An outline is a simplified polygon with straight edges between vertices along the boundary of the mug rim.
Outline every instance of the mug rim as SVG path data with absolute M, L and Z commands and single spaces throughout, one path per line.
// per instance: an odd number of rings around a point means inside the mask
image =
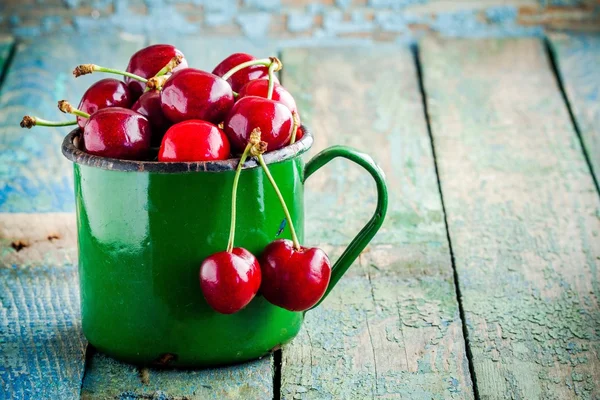
M 169 162 L 126 160 L 98 156 L 87 153 L 77 147 L 74 141 L 79 139 L 81 128 L 76 128 L 65 136 L 61 147 L 63 155 L 73 163 L 108 170 L 130 172 L 179 173 L 204 172 L 220 172 L 233 171 L 238 167 L 239 157 L 224 160 L 193 162 Z M 273 164 L 293 159 L 301 155 L 310 149 L 314 141 L 312 133 L 302 124 L 304 134 L 302 138 L 293 144 L 284 147 L 264 154 L 265 164 Z M 258 162 L 253 158 L 249 157 L 242 169 L 249 169 L 258 167 Z

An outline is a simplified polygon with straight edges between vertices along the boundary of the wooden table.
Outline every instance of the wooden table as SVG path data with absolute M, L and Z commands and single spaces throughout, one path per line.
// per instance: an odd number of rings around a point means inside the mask
M 331 295 L 317 310 L 308 313 L 301 335 L 271 357 L 228 368 L 192 371 L 163 371 L 142 369 L 112 360 L 88 347 L 80 328 L 72 172 L 59 150 L 66 129 L 21 130 L 17 124 L 25 113 L 56 118 L 55 100 L 66 98 L 76 103 L 84 90 L 99 75 L 73 79 L 70 72 L 76 64 L 87 62 L 124 67 L 130 54 L 148 41 L 137 37 L 47 37 L 31 43 L 16 43 L 8 36 L 1 40 L 1 63 L 4 67 L 0 104 L 0 398 L 63 399 L 326 399 L 404 398 L 409 399 L 549 399 L 600 399 L 600 200 L 597 180 L 600 175 L 600 37 L 557 34 L 546 39 L 530 38 L 473 40 L 425 38 L 414 48 L 386 45 L 366 47 L 278 49 L 285 66 L 280 79 L 297 98 L 304 122 L 311 126 L 317 140 L 312 153 L 332 144 L 351 145 L 373 155 L 385 171 L 391 192 L 389 215 L 381 231 Z M 308 244 L 320 245 L 334 255 L 340 252 L 374 209 L 373 185 L 366 174 L 340 160 L 309 181 L 307 196 Z M 209 69 L 230 52 L 243 50 L 263 56 L 277 52 L 277 43 L 251 43 L 220 38 L 178 38 L 171 41 L 183 50 L 192 66 Z

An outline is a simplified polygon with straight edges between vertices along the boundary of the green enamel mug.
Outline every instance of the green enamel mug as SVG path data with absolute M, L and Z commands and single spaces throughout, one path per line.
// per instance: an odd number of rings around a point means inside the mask
M 288 342 L 297 334 L 305 313 L 288 311 L 268 303 L 259 293 L 246 308 L 235 314 L 225 315 L 213 311 L 205 301 L 200 290 L 198 274 L 201 261 L 211 254 L 225 249 L 229 232 L 232 183 L 238 160 L 188 163 L 165 163 L 108 159 L 87 154 L 79 149 L 79 129 L 66 136 L 62 148 L 63 154 L 74 163 L 74 172 L 77 218 L 82 324 L 84 335 L 95 348 L 115 358 L 138 364 L 201 367 L 235 363 L 260 357 Z M 300 240 L 304 241 L 304 181 L 322 167 L 336 157 L 346 158 L 367 170 L 376 182 L 378 197 L 375 213 L 332 267 L 332 277 L 325 296 L 329 293 L 381 226 L 387 209 L 387 191 L 382 171 L 369 156 L 347 147 L 337 146 L 325 149 L 305 165 L 302 156 L 312 145 L 313 139 L 308 131 L 300 141 L 264 156 L 288 206 Z M 236 246 L 244 247 L 258 256 L 267 244 L 279 237 L 291 238 L 287 226 L 280 232 L 284 218 L 280 204 L 264 173 L 253 159 L 245 163 L 238 188 Z

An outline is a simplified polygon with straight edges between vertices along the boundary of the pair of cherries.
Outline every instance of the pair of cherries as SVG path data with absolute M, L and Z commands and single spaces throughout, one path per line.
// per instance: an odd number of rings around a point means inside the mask
M 232 192 L 232 207 L 230 233 L 227 249 L 207 257 L 202 263 L 200 269 L 200 285 L 206 301 L 215 311 L 225 314 L 230 314 L 240 311 L 250 303 L 260 290 L 265 299 L 275 305 L 291 311 L 305 311 L 318 303 L 326 291 L 331 275 L 331 266 L 327 255 L 320 248 L 309 248 L 301 246 L 298 240 L 289 211 L 280 191 L 262 156 L 268 144 L 260 139 L 261 132 L 259 128 L 255 128 L 237 166 Z M 259 261 L 251 252 L 244 248 L 234 246 L 237 192 L 239 178 L 244 162 L 249 154 L 256 157 L 273 187 L 280 202 L 291 231 L 292 240 L 280 239 L 271 242 L 263 251 Z
M 269 302 L 292 311 L 303 311 L 317 304 L 325 292 L 331 275 L 331 266 L 325 253 L 320 249 L 302 247 L 297 238 L 286 204 L 262 156 L 266 149 L 276 150 L 302 137 L 297 107 L 293 97 L 278 82 L 274 73 L 283 66 L 276 58 L 258 60 L 250 55 L 241 52 L 227 57 L 210 73 L 187 67 L 187 63 L 182 53 L 171 45 L 154 45 L 141 50 L 132 56 L 125 72 L 85 63 L 74 70 L 75 76 L 97 71 L 125 75 L 125 82 L 114 79 L 104 79 L 93 84 L 85 93 L 77 109 L 65 101 L 58 102 L 61 111 L 77 115 L 76 121 L 58 123 L 25 116 L 20 126 L 29 127 L 36 125 L 61 126 L 78 124 L 83 131 L 83 151 L 103 157 L 142 160 L 148 158 L 151 147 L 160 144 L 158 160 L 167 162 L 220 160 L 228 158 L 231 153 L 242 154 L 236 173 L 232 194 L 232 213 L 230 239 L 226 251 L 214 254 L 202 262 L 200 270 L 200 285 L 207 303 L 218 312 L 229 314 L 243 309 L 260 291 Z M 292 234 L 292 240 L 275 240 L 264 249 L 260 261 L 247 250 L 233 246 L 235 231 L 235 210 L 237 186 L 242 168 L 248 155 L 256 157 L 272 185 L 281 203 Z

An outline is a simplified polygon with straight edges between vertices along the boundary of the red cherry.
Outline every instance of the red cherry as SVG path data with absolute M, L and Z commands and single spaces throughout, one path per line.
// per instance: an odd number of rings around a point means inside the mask
M 160 92 L 153 90 L 150 91 L 146 92 L 135 102 L 131 108 L 132 110 L 137 112 L 146 117 L 150 123 L 152 131 L 152 136 L 151 145 L 154 147 L 160 146 L 163 137 L 168 128 L 173 124 L 165 117 L 161 107 Z
M 271 151 L 281 148 L 289 142 L 293 125 L 293 120 L 291 112 L 286 106 L 281 103 L 261 97 L 253 96 L 247 96 L 236 102 L 224 122 L 224 129 L 231 143 L 233 150 L 240 153 L 244 150 L 249 140 L 251 131 L 259 127 L 261 131 L 261 140 L 268 143 L 267 151 Z
M 241 310 L 254 298 L 261 284 L 261 273 L 260 266 L 256 258 L 247 249 L 237 247 L 230 252 L 225 251 L 216 253 L 208 257 L 202 262 L 200 270 L 200 285 L 204 296 L 207 302 L 215 311 L 225 314 L 231 314 Z
M 238 99 L 239 100 L 244 97 L 251 96 L 255 96 L 267 98 L 268 92 L 268 87 L 269 83 L 268 80 L 261 79 L 251 81 L 246 84 L 240 89 Z M 279 83 L 275 82 L 273 87 L 272 100 L 279 102 L 287 106 L 291 112 L 297 112 L 297 106 L 295 101 L 291 94 L 281 85 Z
M 162 141 L 159 151 L 158 160 L 162 162 L 193 162 L 198 161 L 221 160 L 227 159 L 230 154 L 230 145 L 226 136 L 223 131 L 213 124 L 202 120 L 188 120 L 174 125 L 168 129 Z
M 247 67 L 235 73 L 227 80 L 234 91 L 238 91 L 247 83 L 253 80 L 260 79 L 268 79 L 268 67 L 261 65 L 257 65 L 253 66 Z M 226 58 L 213 69 L 212 73 L 218 76 L 223 76 L 230 70 L 238 65 L 248 61 L 256 60 L 255 56 L 245 53 L 234 53 Z M 279 82 L 276 76 L 274 76 L 274 81 Z
M 268 301 L 275 305 L 291 311 L 304 311 L 315 305 L 323 296 L 328 286 L 331 274 L 331 265 L 325 252 L 318 248 L 307 248 L 303 247 L 299 250 L 295 249 L 292 240 L 278 239 L 269 244 L 265 249 L 261 258 L 262 283 L 261 292 Z
M 296 141 L 299 141 L 304 135 L 304 130 L 303 126 L 299 126 L 297 129 L 296 134 Z
M 187 68 L 174 73 L 167 81 L 162 89 L 161 96 L 161 107 L 166 117 L 173 122 L 179 122 L 191 119 L 199 119 L 219 124 L 233 107 L 234 99 L 231 87 L 225 80 L 213 74 L 195 69 Z
M 78 107 L 79 110 L 92 115 L 101 109 L 109 107 L 118 107 L 129 108 L 133 102 L 129 88 L 125 83 L 116 79 L 108 78 L 96 82 L 89 87 L 83 95 Z M 87 118 L 77 117 L 78 124 L 82 129 L 87 122 Z
M 132 110 L 119 107 L 103 108 L 91 115 L 83 130 L 83 147 L 86 152 L 98 156 L 121 159 L 140 160 L 146 157 L 150 148 L 151 132 L 149 121 L 142 115 Z
M 137 75 L 147 79 L 152 77 L 164 67 L 171 60 L 177 55 L 184 56 L 178 49 L 171 45 L 163 44 L 157 44 L 149 46 L 138 51 L 131 57 L 128 65 L 126 71 Z M 125 81 L 128 85 L 133 95 L 136 99 L 144 93 L 145 84 L 130 78 L 126 77 Z M 187 62 L 184 57 L 178 66 L 172 72 L 187 68 Z

